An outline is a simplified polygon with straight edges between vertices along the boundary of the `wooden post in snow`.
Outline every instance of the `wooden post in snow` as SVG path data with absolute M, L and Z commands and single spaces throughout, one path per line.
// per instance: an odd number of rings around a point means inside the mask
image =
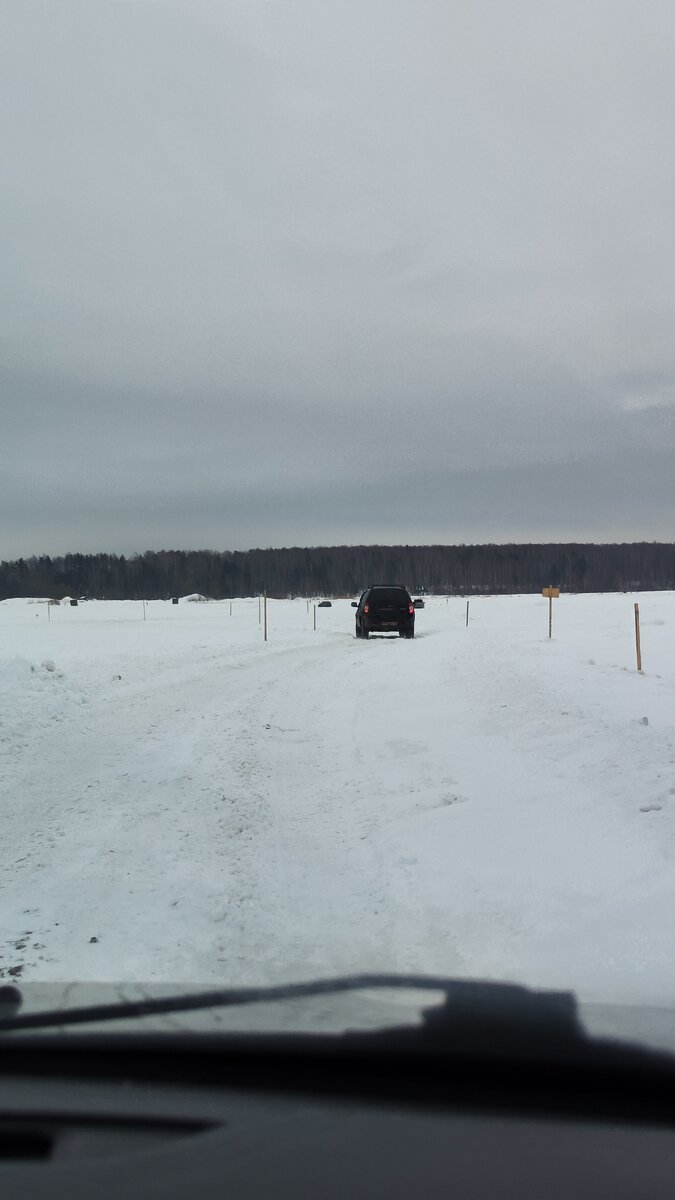
M 552 599 L 560 597 L 560 589 L 556 587 L 550 586 L 548 588 L 544 588 L 542 592 L 543 597 L 548 597 L 549 606 L 548 604 L 548 636 L 550 640 L 552 637 Z
M 639 603 L 634 603 L 635 625 L 636 654 L 637 664 L 637 671 L 642 672 L 640 632 Z
M 468 627 L 469 623 L 469 601 L 467 598 L 466 607 L 466 627 Z
M 268 638 L 268 631 L 267 608 L 267 593 L 265 590 L 264 595 L 264 602 L 263 606 L 264 612 L 264 641 L 267 642 Z

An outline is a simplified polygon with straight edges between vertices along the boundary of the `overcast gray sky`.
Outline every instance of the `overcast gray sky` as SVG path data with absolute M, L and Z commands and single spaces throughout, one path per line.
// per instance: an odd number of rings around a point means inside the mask
M 379 0 L 217 0 L 50 3 L 4 0 L 0 7 L 0 241 L 0 559 L 37 553 L 374 542 L 674 539 L 675 531 L 675 4 L 658 0 Z

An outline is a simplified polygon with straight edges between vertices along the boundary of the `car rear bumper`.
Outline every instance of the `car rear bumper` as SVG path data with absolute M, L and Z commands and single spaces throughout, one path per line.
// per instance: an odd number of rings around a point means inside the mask
M 376 618 L 365 618 L 362 622 L 362 627 L 369 632 L 402 632 L 409 633 L 414 632 L 414 621 L 407 617 L 404 619 L 390 619 L 380 620 Z

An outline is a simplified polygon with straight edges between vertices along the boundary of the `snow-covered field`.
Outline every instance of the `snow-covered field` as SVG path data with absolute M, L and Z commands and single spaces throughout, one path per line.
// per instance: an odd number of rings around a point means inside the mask
M 640 595 L 644 675 L 635 672 L 633 595 L 565 596 L 554 602 L 554 638 L 547 641 L 547 601 L 535 596 L 472 599 L 468 629 L 463 599 L 432 598 L 418 615 L 415 641 L 380 636 L 357 642 L 348 600 L 318 611 L 316 633 L 305 600 L 270 602 L 269 641 L 264 644 L 255 600 L 214 603 L 147 604 L 100 602 L 54 608 L 24 600 L 0 603 L 0 977 L 24 980 L 132 980 L 229 984 L 286 980 L 353 970 L 417 970 L 575 988 L 585 998 L 670 1003 L 675 1002 L 675 595 Z

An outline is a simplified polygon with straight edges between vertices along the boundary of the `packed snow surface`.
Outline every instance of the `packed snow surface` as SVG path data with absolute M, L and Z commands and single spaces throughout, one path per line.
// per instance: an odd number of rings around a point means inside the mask
M 547 601 L 537 596 L 472 598 L 467 628 L 465 599 L 433 597 L 417 615 L 415 641 L 384 635 L 356 641 L 349 600 L 317 611 L 303 600 L 269 602 L 269 642 L 264 643 L 258 599 L 209 603 L 86 602 L 72 608 L 16 599 L 0 604 L 0 979 L 260 983 L 351 971 L 422 971 L 576 989 L 583 998 L 674 1004 L 675 994 L 675 595 L 564 595 L 554 602 L 553 639 L 547 639 Z M 634 601 L 640 601 L 644 674 L 635 670 Z

